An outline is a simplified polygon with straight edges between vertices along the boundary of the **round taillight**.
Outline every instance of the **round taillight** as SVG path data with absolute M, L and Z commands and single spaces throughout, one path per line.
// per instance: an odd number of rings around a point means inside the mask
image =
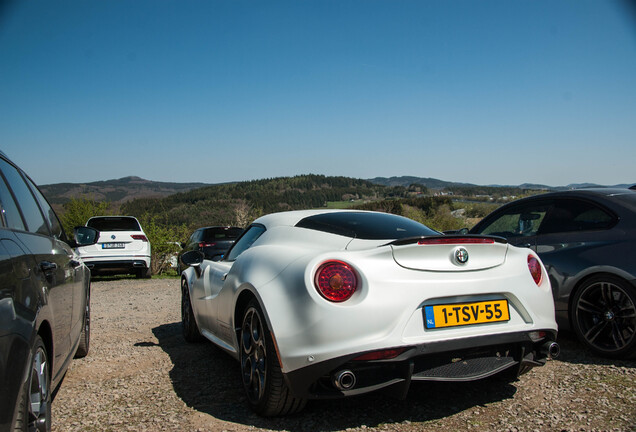
M 527 258 L 528 266 L 529 270 L 533 279 L 537 285 L 540 285 L 542 281 L 542 272 L 541 265 L 538 259 L 532 255 L 528 255 L 528 260 Z
M 334 302 L 342 302 L 347 300 L 355 293 L 357 286 L 357 280 L 355 272 L 348 264 L 338 261 L 330 261 L 321 265 L 316 273 L 315 282 L 316 287 L 320 294 L 328 300 Z

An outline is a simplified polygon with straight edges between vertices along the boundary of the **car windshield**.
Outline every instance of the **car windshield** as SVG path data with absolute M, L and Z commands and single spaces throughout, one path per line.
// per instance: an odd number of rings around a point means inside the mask
M 211 228 L 205 230 L 203 236 L 203 241 L 222 240 L 233 240 L 240 236 L 244 229 L 238 228 Z
M 97 229 L 99 231 L 141 231 L 140 225 L 135 218 L 129 217 L 102 217 L 98 218 L 92 218 L 87 222 L 87 226 Z
M 412 237 L 439 235 L 440 233 L 422 224 L 407 218 L 387 213 L 345 212 L 334 212 L 310 216 L 299 221 L 296 226 L 345 236 L 353 238 L 368 240 L 393 240 Z

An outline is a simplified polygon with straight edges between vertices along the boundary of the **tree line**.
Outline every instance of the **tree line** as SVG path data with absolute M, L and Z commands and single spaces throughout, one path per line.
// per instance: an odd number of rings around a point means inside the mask
M 135 216 L 140 222 L 152 245 L 153 274 L 160 273 L 166 270 L 168 260 L 179 248 L 175 243 L 185 242 L 191 233 L 199 227 L 216 225 L 245 227 L 260 215 L 281 211 L 326 207 L 329 203 L 340 202 L 342 207 L 388 212 L 405 216 L 423 223 L 439 231 L 462 228 L 467 224 L 466 219 L 453 215 L 456 206 L 450 196 L 431 196 L 425 186 L 414 184 L 407 187 L 399 186 L 383 186 L 359 179 L 309 174 L 291 177 L 283 177 L 209 186 L 160 198 L 139 198 L 124 203 L 118 208 L 105 201 L 97 201 L 84 198 L 72 199 L 64 204 L 61 214 L 62 222 L 67 233 L 72 231 L 74 226 L 84 225 L 91 216 L 114 214 Z M 484 217 L 493 207 L 476 204 L 462 204 L 473 217 Z

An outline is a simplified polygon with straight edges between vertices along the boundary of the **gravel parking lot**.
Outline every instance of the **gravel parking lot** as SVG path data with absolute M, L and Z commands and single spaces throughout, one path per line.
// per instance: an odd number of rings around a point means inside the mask
M 53 431 L 156 431 L 165 430 L 188 431 L 344 431 L 509 430 L 515 431 L 554 430 L 636 430 L 636 361 L 612 361 L 588 355 L 567 333 L 559 336 L 563 354 L 543 367 L 535 369 L 513 384 L 504 384 L 491 380 L 462 384 L 420 383 L 413 385 L 405 402 L 377 394 L 342 400 L 310 402 L 300 414 L 286 418 L 267 419 L 256 416 L 247 408 L 241 387 L 238 363 L 209 343 L 187 344 L 181 336 L 179 283 L 177 279 L 122 279 L 94 281 L 92 285 L 92 333 L 89 356 L 73 362 L 53 402 Z

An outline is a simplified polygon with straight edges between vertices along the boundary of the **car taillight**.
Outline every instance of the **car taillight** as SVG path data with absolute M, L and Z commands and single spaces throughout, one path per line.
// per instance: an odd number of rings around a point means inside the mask
M 148 242 L 147 236 L 139 234 L 141 235 L 131 235 L 132 238 L 136 240 L 141 240 L 145 242 Z
M 420 245 L 437 245 L 460 244 L 493 244 L 496 240 L 489 238 L 482 238 L 460 237 L 462 238 L 455 237 L 451 237 L 447 238 L 443 237 L 437 237 L 435 238 L 428 238 L 419 240 L 418 243 Z
M 357 288 L 357 278 L 354 270 L 346 263 L 339 261 L 330 261 L 321 265 L 318 270 L 315 277 L 315 285 L 320 294 L 328 300 L 334 302 L 342 302 L 347 300 L 353 295 Z
M 394 349 L 388 349 L 376 351 L 364 354 L 353 359 L 353 361 L 364 361 L 379 360 L 392 359 L 397 357 L 405 351 L 406 351 L 406 348 L 396 348 Z
M 207 247 L 212 247 L 216 245 L 215 243 L 200 242 L 199 245 L 200 248 Z
M 532 255 L 528 255 L 527 261 L 528 263 L 528 267 L 533 279 L 537 285 L 540 285 L 542 281 L 542 272 L 541 265 L 538 259 Z

